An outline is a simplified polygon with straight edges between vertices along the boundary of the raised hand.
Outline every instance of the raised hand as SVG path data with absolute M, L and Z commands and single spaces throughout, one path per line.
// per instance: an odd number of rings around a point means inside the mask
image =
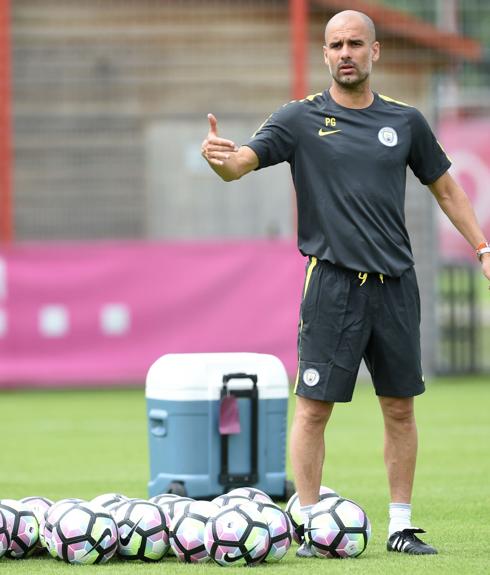
M 201 154 L 210 164 L 218 166 L 223 166 L 225 161 L 230 158 L 230 154 L 238 151 L 238 148 L 233 141 L 218 137 L 217 119 L 212 113 L 208 114 L 209 126 L 209 130 L 207 136 L 203 141 L 201 147 Z

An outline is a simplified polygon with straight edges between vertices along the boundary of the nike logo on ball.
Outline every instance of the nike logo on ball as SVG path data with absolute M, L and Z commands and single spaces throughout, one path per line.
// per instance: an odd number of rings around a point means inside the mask
M 322 129 L 319 129 L 318 134 L 320 136 L 326 136 L 340 132 L 341 132 L 340 128 L 339 130 L 326 131 Z
M 136 522 L 138 523 L 134 524 L 127 534 L 123 536 L 120 536 L 120 542 L 121 546 L 126 546 L 129 544 L 132 537 L 140 522 L 141 522 L 141 518 Z
M 232 563 L 238 561 L 243 558 L 246 559 L 248 558 L 251 559 L 250 555 L 255 549 L 258 545 L 255 545 L 254 547 L 245 553 L 241 555 L 236 556 L 232 556 L 227 553 L 224 554 L 223 559 L 226 563 Z
M 89 555 L 94 549 L 100 552 L 99 546 L 103 543 L 104 539 L 109 538 L 109 541 L 110 540 L 112 533 L 111 531 L 108 527 L 102 534 L 99 538 L 86 553 L 85 556 Z

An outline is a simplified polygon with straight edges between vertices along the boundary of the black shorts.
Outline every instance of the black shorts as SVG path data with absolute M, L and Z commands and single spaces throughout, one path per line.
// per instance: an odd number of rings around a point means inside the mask
M 311 258 L 308 264 L 301 308 L 298 342 L 299 365 L 295 388 L 295 394 L 312 399 L 335 402 L 347 402 L 351 401 L 360 364 L 363 357 L 370 372 L 377 395 L 389 397 L 411 397 L 425 392 L 421 361 L 420 338 L 420 299 L 415 271 L 411 267 L 399 278 L 384 277 L 380 274 L 365 274 Z

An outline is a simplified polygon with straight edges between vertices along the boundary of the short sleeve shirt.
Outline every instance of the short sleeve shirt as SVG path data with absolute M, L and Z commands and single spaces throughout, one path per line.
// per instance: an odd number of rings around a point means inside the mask
M 259 160 L 258 169 L 285 161 L 289 162 L 296 191 L 298 214 L 298 245 L 302 254 L 358 271 L 382 273 L 396 278 L 414 264 L 409 236 L 405 224 L 405 210 L 406 168 L 410 167 L 422 184 L 431 184 L 447 171 L 451 164 L 422 114 L 415 108 L 375 93 L 373 102 L 368 108 L 356 109 L 342 107 L 334 101 L 327 90 L 322 93 L 289 103 L 278 110 L 263 124 L 246 145 L 254 150 Z

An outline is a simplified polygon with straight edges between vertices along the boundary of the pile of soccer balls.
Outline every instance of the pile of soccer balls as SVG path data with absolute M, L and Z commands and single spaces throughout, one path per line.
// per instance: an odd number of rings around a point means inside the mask
M 211 501 L 198 501 L 173 494 L 163 494 L 147 500 L 133 499 L 114 493 L 101 495 L 88 502 L 78 499 L 64 499 L 55 503 L 43 497 L 28 497 L 21 500 L 0 499 L 0 557 L 26 558 L 36 553 L 47 552 L 53 557 L 74 564 L 106 563 L 116 554 L 123 559 L 154 562 L 171 555 L 185 563 L 199 563 L 213 560 L 221 566 L 254 565 L 263 562 L 277 562 L 285 556 L 293 540 L 301 542 L 295 530 L 301 523 L 298 498 L 296 494 L 290 499 L 284 511 L 260 490 L 246 487 L 236 489 Z M 340 497 L 330 489 L 321 487 L 319 503 L 315 506 L 305 529 L 305 537 L 318 557 L 355 557 L 364 551 L 370 536 L 370 524 L 363 510 L 354 502 Z

